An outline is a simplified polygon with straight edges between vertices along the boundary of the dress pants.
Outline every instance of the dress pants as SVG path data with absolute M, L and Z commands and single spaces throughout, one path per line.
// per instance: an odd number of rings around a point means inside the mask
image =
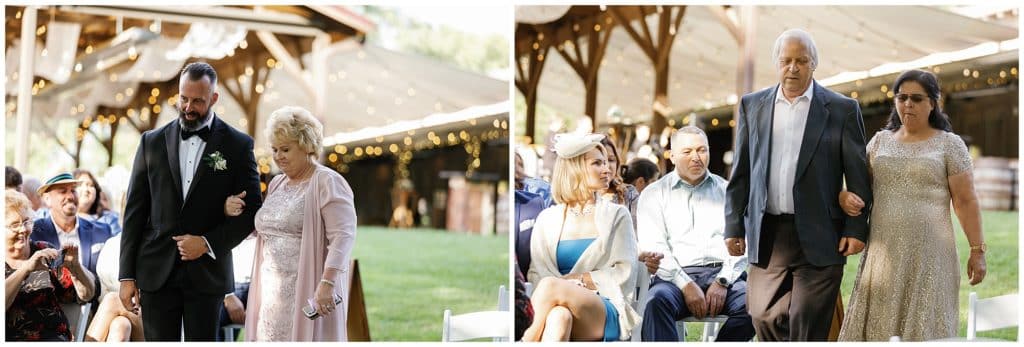
M 155 291 L 140 291 L 142 311 L 143 329 L 146 341 L 182 341 L 182 324 L 184 324 L 184 341 L 215 341 L 218 333 L 220 312 L 223 306 L 223 294 L 210 294 L 199 292 L 196 287 L 203 284 L 191 283 L 186 275 L 185 265 L 176 264 L 164 286 Z
M 682 290 L 672 283 L 655 277 L 651 283 L 642 323 L 641 341 L 678 341 L 677 321 L 692 315 L 689 309 L 686 305 Z M 754 329 L 746 307 L 747 283 L 744 274 L 728 289 L 723 307 L 719 314 L 730 316 L 720 330 L 715 341 L 749 341 L 754 335 Z M 722 266 L 712 267 L 684 267 L 683 271 L 705 292 L 715 279 L 716 275 L 720 272 Z
M 827 341 L 843 273 L 843 264 L 816 266 L 807 261 L 798 238 L 793 215 L 778 216 L 766 214 L 762 228 L 760 249 L 762 253 L 769 249 L 769 254 L 762 254 L 761 258 L 769 261 L 750 265 L 749 272 L 748 308 L 760 341 Z M 820 247 L 835 247 L 832 245 L 820 245 Z

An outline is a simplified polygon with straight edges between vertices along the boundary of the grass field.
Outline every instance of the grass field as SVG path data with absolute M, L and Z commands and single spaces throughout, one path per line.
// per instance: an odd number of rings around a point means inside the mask
M 496 309 L 498 287 L 509 283 L 508 235 L 484 236 L 429 229 L 394 229 L 359 226 L 354 256 L 359 262 L 366 303 L 370 332 L 373 341 L 440 341 L 442 317 L 444 309 L 452 309 L 454 314 Z
M 953 217 L 961 266 L 960 305 L 960 322 L 958 336 L 966 336 L 966 319 L 969 292 L 976 291 L 980 299 L 1019 292 L 1018 283 L 1018 212 L 983 211 L 982 219 L 985 241 L 989 248 L 986 254 L 987 274 L 983 282 L 977 286 L 971 287 L 966 277 L 966 267 L 969 248 L 955 215 Z M 848 258 L 841 289 L 844 304 L 848 304 L 861 256 L 856 255 Z M 1013 341 L 1017 340 L 1018 328 L 1009 328 L 986 332 L 980 332 L 977 336 Z M 687 324 L 687 341 L 699 341 L 702 329 L 702 324 Z M 913 286 L 912 282 L 903 285 Z

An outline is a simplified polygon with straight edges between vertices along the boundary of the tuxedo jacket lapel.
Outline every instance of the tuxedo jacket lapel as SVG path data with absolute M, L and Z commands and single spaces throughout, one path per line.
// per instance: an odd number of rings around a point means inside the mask
M 797 165 L 795 180 L 798 180 L 806 170 L 812 158 L 829 118 L 829 114 L 828 105 L 829 101 L 819 85 L 815 81 L 813 94 L 814 93 L 808 113 L 807 121 L 800 149 Z
M 211 169 L 207 159 L 213 152 L 217 152 L 219 150 L 222 138 L 225 137 L 223 133 L 225 129 L 224 124 L 215 115 L 211 115 L 215 117 L 211 123 L 211 132 L 198 165 L 187 195 L 182 205 L 182 209 L 191 197 L 194 191 L 206 172 Z
M 180 140 L 180 125 L 178 121 L 174 121 L 165 129 L 167 129 L 164 134 L 166 146 L 169 170 L 171 174 L 176 193 L 177 193 L 176 197 L 181 197 L 183 188 L 181 182 L 179 150 Z M 176 199 L 173 201 L 181 201 Z

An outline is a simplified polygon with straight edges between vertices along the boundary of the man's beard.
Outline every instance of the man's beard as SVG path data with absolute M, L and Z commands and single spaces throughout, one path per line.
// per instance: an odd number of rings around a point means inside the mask
M 183 124 L 184 128 L 191 130 L 195 130 L 202 124 L 206 122 L 209 118 L 211 113 L 209 109 L 201 118 L 197 112 L 191 112 L 187 113 L 179 110 L 179 118 Z M 186 115 L 190 115 L 198 117 L 194 120 L 188 120 Z

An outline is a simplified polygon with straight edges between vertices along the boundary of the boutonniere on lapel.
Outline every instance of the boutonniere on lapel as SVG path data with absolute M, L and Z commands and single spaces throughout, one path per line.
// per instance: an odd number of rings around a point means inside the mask
M 210 154 L 206 157 L 204 159 L 207 165 L 215 171 L 227 170 L 227 161 L 219 151 L 217 151 Z

